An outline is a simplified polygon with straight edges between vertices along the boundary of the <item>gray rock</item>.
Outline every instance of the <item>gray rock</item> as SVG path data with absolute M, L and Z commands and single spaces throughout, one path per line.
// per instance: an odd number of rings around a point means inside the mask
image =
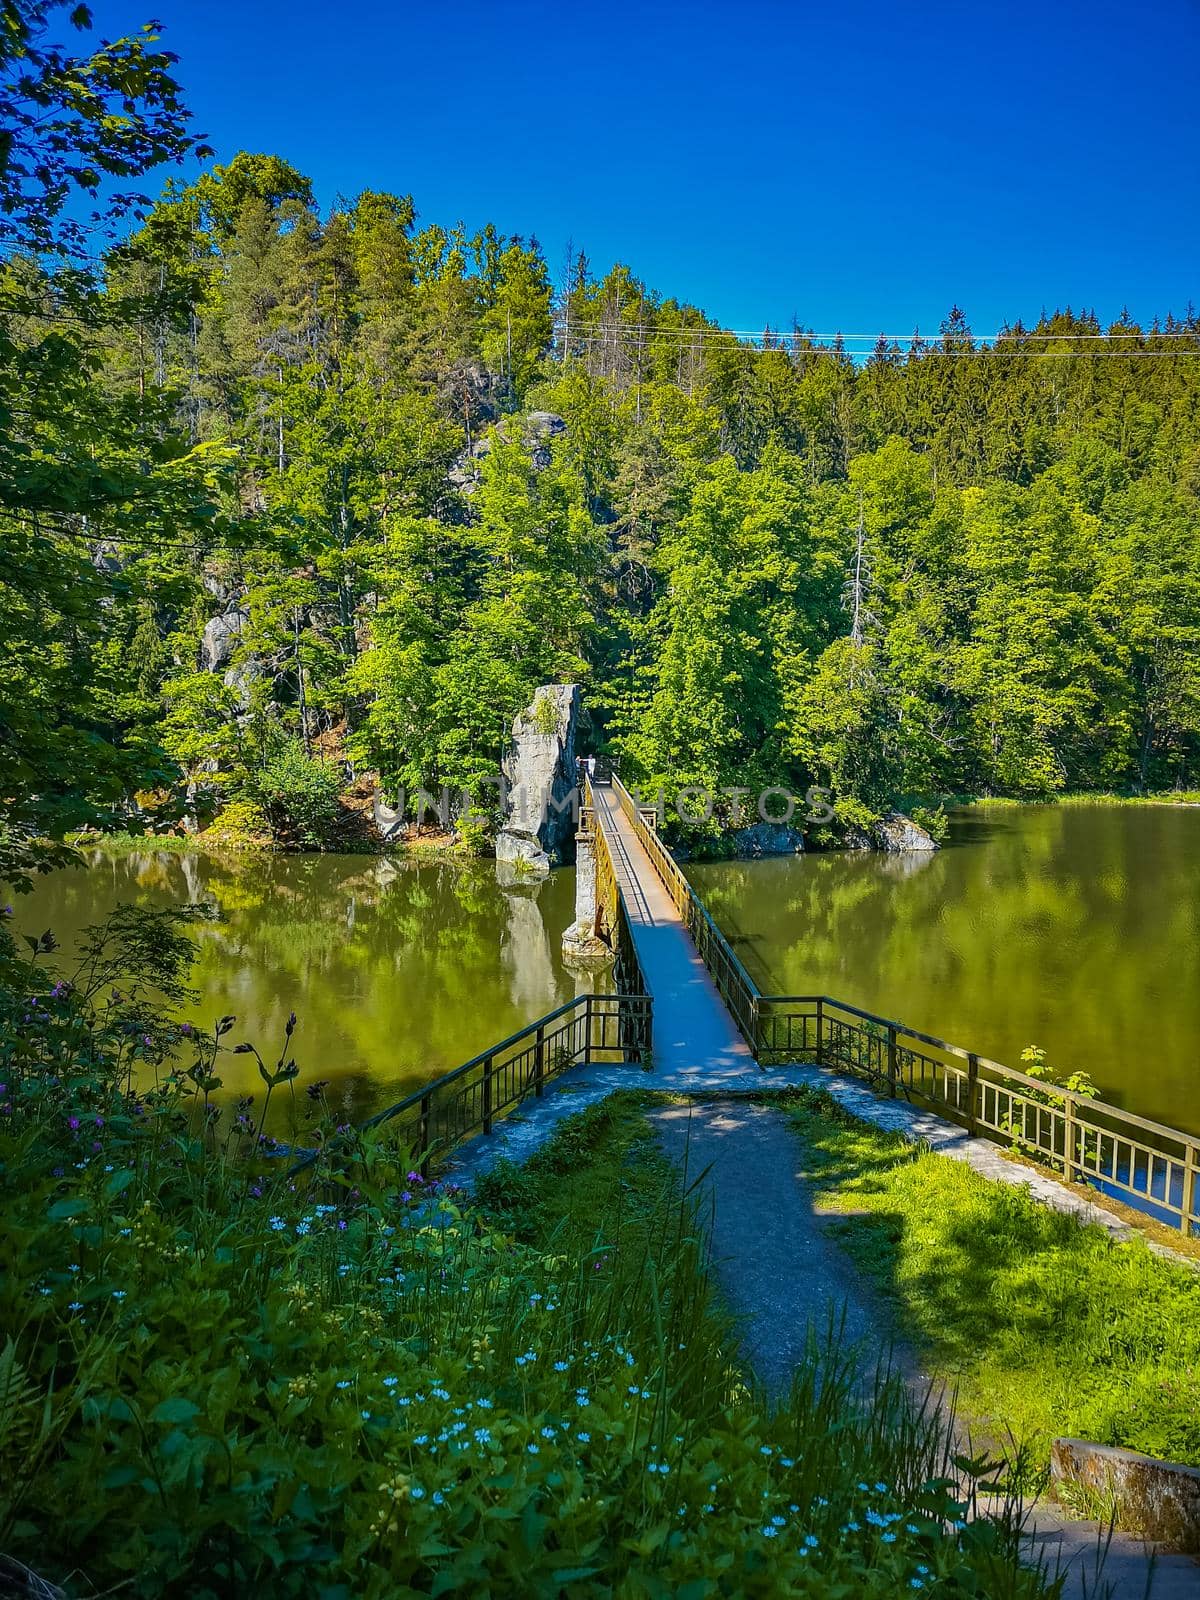
M 372 790 L 372 816 L 375 827 L 382 841 L 386 843 L 394 843 L 402 839 L 406 826 L 406 818 L 403 811 L 388 807 L 383 801 L 378 790 Z
M 200 670 L 211 672 L 223 671 L 231 661 L 242 630 L 249 620 L 248 614 L 239 608 L 234 607 L 211 618 L 205 627 L 200 646 Z
M 806 847 L 802 830 L 783 823 L 760 822 L 737 830 L 732 836 L 735 853 L 739 858 L 756 858 L 768 856 L 778 856 L 802 853 Z
M 498 868 L 510 868 L 514 874 L 543 877 L 549 873 L 551 866 L 551 858 L 542 847 L 536 835 L 526 831 L 502 829 L 496 837 L 495 851 Z M 500 876 L 509 877 L 507 871 Z
M 561 416 L 546 412 L 531 412 L 524 416 L 504 417 L 495 427 L 495 433 L 504 439 L 521 438 L 529 449 L 534 470 L 543 470 L 550 465 L 552 458 L 551 442 L 567 431 L 567 424 Z M 479 481 L 479 464 L 492 450 L 492 433 L 478 441 L 454 463 L 449 472 L 450 481 L 469 495 Z
M 846 828 L 842 838 L 842 849 L 859 851 L 877 850 L 890 853 L 933 852 L 941 847 L 925 829 L 899 812 L 888 812 L 868 831 L 852 825 Z
M 888 812 L 873 829 L 876 848 L 891 852 L 934 852 L 940 847 L 927 830 L 899 812 Z
M 1121 1524 L 1187 1553 L 1200 1553 L 1200 1469 L 1161 1460 L 1134 1451 L 1066 1437 L 1054 1440 L 1051 1452 L 1051 1480 L 1080 1483 L 1118 1500 Z
M 576 819 L 574 806 L 577 796 L 575 741 L 579 709 L 579 691 L 575 685 L 548 685 L 538 688 L 530 705 L 514 719 L 510 744 L 501 765 L 509 790 L 507 811 L 497 842 L 497 859 L 512 860 L 524 857 L 533 863 L 539 853 L 547 857 L 547 866 L 572 859 Z

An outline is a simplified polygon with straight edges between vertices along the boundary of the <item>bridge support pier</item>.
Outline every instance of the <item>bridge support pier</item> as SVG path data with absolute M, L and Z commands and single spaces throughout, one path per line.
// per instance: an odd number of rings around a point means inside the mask
M 596 843 L 594 832 L 582 827 L 576 835 L 576 883 L 575 920 L 563 935 L 562 957 L 567 965 L 585 970 L 597 970 L 614 961 L 614 952 L 599 935 L 599 909 L 597 897 Z

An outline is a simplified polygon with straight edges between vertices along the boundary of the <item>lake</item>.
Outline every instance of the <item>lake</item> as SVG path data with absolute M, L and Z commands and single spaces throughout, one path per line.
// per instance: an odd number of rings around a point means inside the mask
M 1107 1099 L 1173 1126 L 1200 1132 L 1200 808 L 1089 806 L 972 807 L 952 815 L 950 843 L 933 857 L 845 853 L 688 866 L 690 876 L 764 992 L 826 993 L 1019 1067 L 1022 1048 L 1036 1042 L 1060 1071 L 1089 1071 Z M 152 851 L 132 856 L 92 853 L 90 870 L 62 870 L 14 902 L 24 931 L 52 928 L 65 945 L 122 899 L 159 907 L 191 900 L 215 904 L 223 920 L 201 927 L 193 982 L 202 999 L 186 1013 L 207 1028 L 224 1011 L 237 1015 L 230 1043 L 246 1037 L 273 1056 L 290 1009 L 298 1014 L 299 1087 L 321 1077 L 346 1116 L 366 1116 L 603 980 L 575 977 L 560 961 L 561 936 L 573 917 L 574 869 L 563 869 L 535 888 L 500 888 L 494 866 L 323 855 L 220 857 Z M 253 1057 L 229 1057 L 221 1065 L 226 1087 L 233 1092 L 260 1090 Z
M 251 1039 L 270 1061 L 278 1052 L 289 1010 L 297 1012 L 296 1055 L 302 1070 L 297 1090 L 319 1078 L 328 1080 L 330 1101 L 356 1120 L 379 1109 L 603 980 L 575 978 L 560 961 L 561 935 L 574 917 L 574 870 L 565 868 L 534 888 L 503 889 L 492 863 L 430 863 L 369 856 L 216 856 L 162 852 L 110 856 L 97 851 L 88 853 L 89 869 L 68 868 L 39 881 L 32 895 L 14 898 L 17 925 L 29 933 L 51 928 L 68 951 L 82 928 L 97 922 L 121 900 L 157 907 L 195 901 L 217 906 L 222 920 L 200 926 L 192 984 L 201 998 L 182 1013 L 208 1030 L 223 1012 L 238 1017 L 227 1043 Z M 262 1093 L 253 1056 L 223 1056 L 220 1069 L 226 1093 Z
M 936 855 L 891 856 L 844 852 L 758 861 L 690 865 L 689 877 L 760 988 L 767 993 L 828 994 L 1019 1068 L 1022 1048 L 1037 1043 L 1058 1071 L 1088 1071 L 1108 1101 L 1186 1131 L 1200 1132 L 1200 808 L 1097 805 L 968 807 L 951 815 L 951 839 Z

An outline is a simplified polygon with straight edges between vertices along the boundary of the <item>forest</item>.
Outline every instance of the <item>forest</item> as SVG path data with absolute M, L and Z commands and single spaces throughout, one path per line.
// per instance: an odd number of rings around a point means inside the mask
M 324 208 L 285 155 L 243 153 L 216 165 L 190 135 L 168 57 L 147 37 L 88 85 L 94 105 L 66 93 L 72 68 L 30 25 L 6 72 L 6 114 L 19 133 L 0 161 L 5 258 L 0 273 L 0 793 L 25 828 L 173 826 L 189 814 L 239 836 L 314 846 L 336 841 L 347 791 L 478 787 L 495 769 L 511 718 L 542 681 L 582 684 L 589 742 L 646 785 L 829 785 L 842 822 L 867 820 L 903 796 L 966 794 L 1042 797 L 1064 790 L 1163 791 L 1200 781 L 1200 318 L 1189 308 L 1146 325 L 1069 308 L 1043 311 L 982 341 L 956 306 L 934 335 L 880 341 L 865 359 L 797 324 L 748 342 L 620 264 L 600 271 L 579 248 L 552 263 L 533 235 L 426 220 L 409 194 L 363 192 Z M 198 152 L 204 169 L 141 202 L 111 187 Z M 105 96 L 138 108 L 117 138 L 103 119 Z M 47 146 L 42 107 L 59 92 L 58 139 Z M 99 196 L 99 222 L 80 221 L 79 197 Z

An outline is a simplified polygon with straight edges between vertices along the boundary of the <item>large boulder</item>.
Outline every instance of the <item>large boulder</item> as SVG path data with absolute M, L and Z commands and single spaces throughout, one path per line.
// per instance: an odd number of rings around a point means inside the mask
M 890 852 L 932 852 L 938 849 L 939 845 L 929 832 L 911 819 L 898 812 L 889 812 L 877 823 L 872 831 L 876 848 Z
M 844 830 L 841 847 L 848 850 L 865 851 L 875 850 L 890 853 L 934 852 L 941 847 L 928 831 L 902 813 L 893 811 L 887 813 L 867 829 L 852 825 Z
M 501 765 L 508 788 L 508 807 L 496 844 L 497 860 L 524 863 L 525 870 L 541 873 L 572 858 L 577 817 L 573 803 L 577 785 L 575 743 L 579 711 L 579 691 L 575 685 L 548 685 L 538 688 L 530 704 L 513 719 L 511 740 Z
M 249 620 L 248 613 L 237 607 L 232 607 L 224 612 L 213 617 L 206 624 L 200 645 L 200 670 L 214 673 L 224 671 L 231 662 L 241 633 Z
M 552 459 L 552 441 L 567 431 L 567 424 L 562 417 L 553 413 L 537 411 L 520 416 L 503 417 L 495 426 L 494 433 L 502 439 L 520 438 L 528 447 L 534 469 L 540 471 L 548 467 Z M 449 478 L 455 485 L 469 495 L 478 483 L 480 463 L 490 454 L 493 447 L 493 433 L 489 432 L 460 457 L 450 469 Z
M 740 858 L 753 859 L 770 856 L 781 856 L 801 853 L 805 850 L 804 834 L 800 829 L 784 823 L 759 822 L 736 830 L 732 836 L 735 855 Z

